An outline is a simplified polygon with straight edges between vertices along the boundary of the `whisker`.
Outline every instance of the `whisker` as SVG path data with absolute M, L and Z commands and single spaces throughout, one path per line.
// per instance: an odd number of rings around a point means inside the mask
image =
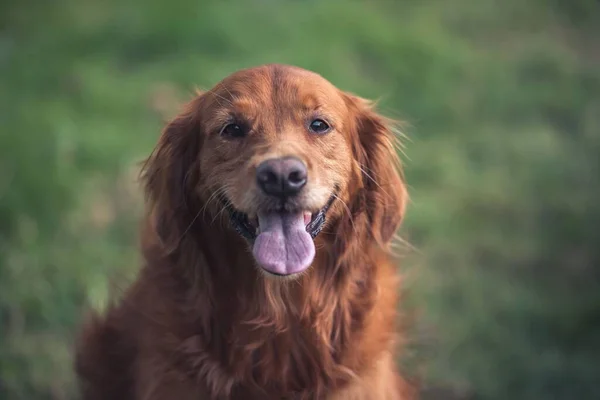
M 179 243 L 184 238 L 200 215 L 200 211 L 197 212 L 197 213 L 184 231 L 178 240 Z
M 204 218 L 206 214 L 205 214 L 209 206 L 212 201 L 216 201 L 220 195 L 224 193 L 226 191 L 226 187 L 222 186 L 213 191 L 213 192 L 209 197 L 205 203 L 201 210 L 203 212 L 203 216 Z
M 201 209 L 196 213 L 194 217 L 191 221 L 178 240 L 181 241 L 189 231 L 193 225 L 201 215 L 204 217 L 209 204 L 212 200 L 216 200 L 219 195 L 227 189 L 227 184 L 214 191 Z M 211 223 L 214 222 L 215 218 Z M 223 211 L 221 209 L 220 213 Z
M 359 165 L 360 170 L 379 188 L 387 195 L 389 195 L 377 181 L 364 169 L 362 165 Z
M 224 199 L 226 203 L 226 205 L 225 203 L 212 219 L 211 224 L 215 222 L 216 220 L 224 215 L 224 213 L 231 204 L 230 200 L 226 198 Z M 226 188 L 232 186 L 230 185 L 224 184 L 226 185 L 222 186 L 222 190 L 220 191 L 224 192 Z
M 223 206 L 220 211 L 216 214 L 211 222 L 211 224 L 213 223 L 219 218 L 223 216 L 225 211 L 227 210 L 227 206 Z
M 233 100 L 235 97 L 227 87 L 226 85 L 222 85 L 222 86 L 225 90 L 231 97 Z M 231 100 L 230 103 L 231 104 L 232 104 Z
M 226 86 L 218 85 L 217 87 L 207 92 L 207 94 L 210 94 L 214 95 L 217 101 L 222 108 L 223 106 L 218 99 L 221 99 L 228 103 L 231 106 L 233 106 L 233 102 L 228 99 L 224 97 L 216 92 L 216 89 L 220 87 L 224 87 Z M 229 91 L 228 92 L 231 94 Z
M 334 193 L 332 196 L 342 203 L 346 212 L 347 212 L 351 223 L 353 232 L 355 233 L 356 231 L 356 226 L 355 226 L 352 213 L 349 207 L 345 201 L 344 201 L 338 196 Z

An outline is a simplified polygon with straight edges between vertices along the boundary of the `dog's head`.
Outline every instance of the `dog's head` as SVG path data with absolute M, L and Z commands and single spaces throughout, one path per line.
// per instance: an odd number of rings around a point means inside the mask
M 185 110 L 167 125 L 154 152 L 145 165 L 146 189 L 153 208 L 154 225 L 163 242 L 174 247 L 199 212 L 228 213 L 231 227 L 247 240 L 257 263 L 265 273 L 278 276 L 291 276 L 301 273 L 310 266 L 315 255 L 314 239 L 324 227 L 356 212 L 367 213 L 369 238 L 385 246 L 400 224 L 406 198 L 404 185 L 399 173 L 397 155 L 393 146 L 394 136 L 386 119 L 377 114 L 367 101 L 341 91 L 319 75 L 299 68 L 279 65 L 268 65 L 237 72 L 223 80 L 210 91 L 200 94 L 188 104 Z

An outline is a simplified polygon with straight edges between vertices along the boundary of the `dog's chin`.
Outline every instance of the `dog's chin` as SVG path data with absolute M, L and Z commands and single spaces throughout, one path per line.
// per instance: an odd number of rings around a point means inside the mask
M 226 202 L 231 224 L 235 231 L 247 241 L 252 249 L 252 254 L 263 275 L 267 278 L 287 281 L 296 279 L 308 270 L 314 259 L 316 251 L 314 241 L 325 225 L 328 211 L 336 197 L 333 193 L 330 198 L 324 206 L 316 212 L 312 212 L 300 210 L 292 210 L 284 208 L 259 210 L 255 216 L 251 216 L 235 208 L 230 202 Z
M 287 283 L 287 282 L 291 282 L 296 281 L 308 272 L 310 268 L 308 268 L 301 272 L 289 274 L 281 274 L 273 273 L 260 266 L 257 262 L 257 268 L 260 273 L 262 277 L 268 280 Z

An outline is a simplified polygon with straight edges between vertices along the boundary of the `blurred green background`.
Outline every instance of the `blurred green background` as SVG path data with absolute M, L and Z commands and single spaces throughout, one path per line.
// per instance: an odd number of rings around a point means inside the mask
M 273 62 L 295 64 L 319 72 L 341 88 L 381 101 L 382 112 L 408 122 L 405 163 L 412 199 L 402 234 L 412 246 L 403 250 L 409 342 L 401 361 L 409 374 L 425 383 L 424 399 L 600 399 L 600 130 L 600 2 L 593 0 L 274 1 L 108 0 L 0 1 L 0 399 L 76 399 L 70 361 L 74 329 L 86 304 L 101 308 L 110 292 L 119 293 L 131 280 L 139 263 L 136 234 L 143 205 L 136 179 L 138 163 L 151 151 L 163 123 L 197 87 L 207 88 L 238 68 Z

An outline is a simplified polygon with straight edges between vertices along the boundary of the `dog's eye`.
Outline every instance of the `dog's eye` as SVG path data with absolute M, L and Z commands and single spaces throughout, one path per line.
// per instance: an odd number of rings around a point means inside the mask
M 322 134 L 326 133 L 331 129 L 329 125 L 324 121 L 320 119 L 315 119 L 310 123 L 309 127 L 310 131 L 314 132 L 315 133 Z
M 247 129 L 244 125 L 236 123 L 230 123 L 223 127 L 224 128 L 220 131 L 221 135 L 230 138 L 239 138 L 244 137 L 247 133 Z

